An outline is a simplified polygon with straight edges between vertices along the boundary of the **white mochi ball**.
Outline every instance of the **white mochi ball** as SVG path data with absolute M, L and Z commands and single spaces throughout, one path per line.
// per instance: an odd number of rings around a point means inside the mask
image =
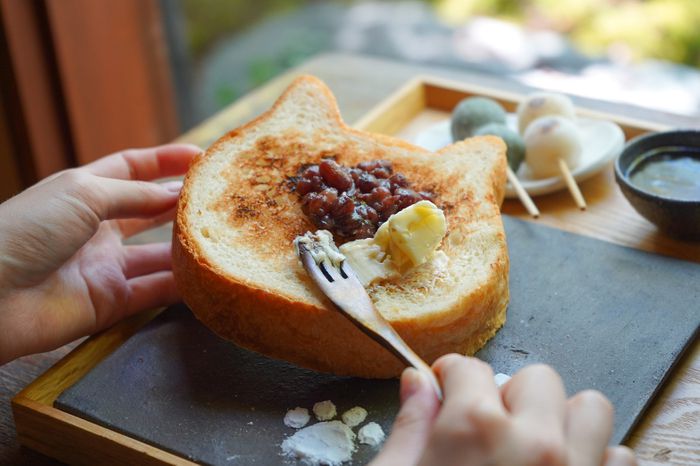
M 580 162 L 582 150 L 581 138 L 577 128 L 573 122 L 560 116 L 546 116 L 537 119 L 531 123 L 525 133 L 524 138 L 526 150 L 525 160 L 534 178 L 546 178 L 560 175 L 559 159 L 563 160 L 572 171 Z
M 527 128 L 533 121 L 541 117 L 551 115 L 558 115 L 573 120 L 575 117 L 575 112 L 573 104 L 569 97 L 562 94 L 546 92 L 536 92 L 528 95 L 517 107 L 518 126 L 519 132 L 524 135 Z

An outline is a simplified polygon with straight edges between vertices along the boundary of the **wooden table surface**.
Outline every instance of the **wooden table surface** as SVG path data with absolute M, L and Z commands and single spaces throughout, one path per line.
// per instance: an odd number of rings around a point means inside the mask
M 314 74 L 326 82 L 337 97 L 344 119 L 352 124 L 385 97 L 411 78 L 420 75 L 434 75 L 516 92 L 526 92 L 530 89 L 513 81 L 493 76 L 418 66 L 344 54 L 324 54 L 316 57 L 290 72 L 275 79 L 232 105 L 179 138 L 205 147 L 222 134 L 265 110 L 296 75 L 304 73 Z M 700 344 L 696 341 L 674 370 L 668 382 L 632 436 L 630 443 L 637 453 L 641 464 L 700 464 Z M 30 382 L 76 346 L 75 342 L 53 352 L 25 357 L 0 367 L 0 465 L 37 465 L 56 464 L 54 460 L 19 446 L 16 439 L 9 400 Z M 568 200 L 562 194 L 537 198 L 538 205 L 545 215 L 539 220 L 569 230 L 623 244 L 631 245 L 700 262 L 700 244 L 672 240 L 655 232 L 627 211 L 626 215 L 636 227 L 630 231 L 623 226 L 615 231 L 607 231 L 580 220 L 566 204 Z M 593 109 L 620 114 L 676 127 L 699 127 L 699 121 L 631 106 L 584 99 L 574 98 L 577 105 Z M 596 196 L 619 195 L 609 171 L 581 186 L 594 210 Z M 167 226 L 140 235 L 129 242 L 160 241 L 169 237 L 170 231 Z M 507 200 L 503 211 L 516 216 L 524 216 L 524 209 L 516 202 Z M 598 215 L 614 216 L 617 212 L 599 212 Z

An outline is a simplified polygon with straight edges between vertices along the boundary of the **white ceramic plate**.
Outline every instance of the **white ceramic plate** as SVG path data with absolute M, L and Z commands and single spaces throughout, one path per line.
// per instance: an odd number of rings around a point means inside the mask
M 618 125 L 609 121 L 584 118 L 579 118 L 575 121 L 582 139 L 583 151 L 581 155 L 581 163 L 572 172 L 576 181 L 581 182 L 591 177 L 599 172 L 622 151 L 625 141 L 624 133 Z M 522 163 L 516 174 L 525 190 L 532 196 L 550 193 L 566 188 L 566 183 L 562 177 L 555 177 L 539 179 L 533 178 L 526 163 Z M 432 151 L 438 150 L 452 143 L 450 120 L 446 119 L 427 128 L 414 137 L 414 144 Z M 507 123 L 509 127 L 517 132 L 517 118 L 515 114 L 508 114 Z M 517 194 L 509 183 L 506 189 L 506 198 L 516 198 Z

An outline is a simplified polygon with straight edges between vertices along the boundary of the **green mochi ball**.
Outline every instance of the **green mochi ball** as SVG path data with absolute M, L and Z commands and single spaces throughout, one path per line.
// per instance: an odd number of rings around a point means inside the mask
M 502 138 L 507 146 L 507 156 L 508 164 L 515 173 L 525 158 L 525 145 L 524 141 L 516 131 L 512 130 L 504 124 L 495 123 L 491 123 L 478 128 L 473 135 L 493 135 Z
M 463 100 L 456 106 L 452 113 L 451 126 L 452 137 L 454 141 L 459 141 L 474 135 L 477 129 L 489 123 L 500 123 L 504 124 L 506 119 L 506 113 L 502 107 L 495 101 L 491 99 L 482 97 L 471 97 Z

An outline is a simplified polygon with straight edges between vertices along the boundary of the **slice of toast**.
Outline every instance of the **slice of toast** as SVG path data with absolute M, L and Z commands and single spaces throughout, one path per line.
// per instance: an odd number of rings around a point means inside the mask
M 509 262 L 499 207 L 504 197 L 506 165 L 505 146 L 501 139 L 491 136 L 475 137 L 432 153 L 394 138 L 351 129 L 342 122 L 333 94 L 315 77 L 305 76 L 296 79 L 268 112 L 217 140 L 188 170 L 179 203 L 173 241 L 173 271 L 183 299 L 201 321 L 219 335 L 246 348 L 316 370 L 345 375 L 384 378 L 398 375 L 403 366 L 396 358 L 339 314 L 309 278 L 295 255 L 292 242 L 296 236 L 316 228 L 302 212 L 299 196 L 293 191 L 291 179 L 303 164 L 318 163 L 327 156 L 348 167 L 366 160 L 387 159 L 412 182 L 413 189 L 436 193 L 435 203 L 444 210 L 449 231 L 440 247 L 449 260 L 433 260 L 393 281 L 370 286 L 367 291 L 381 313 L 417 353 L 429 362 L 446 353 L 474 354 L 503 325 L 509 296 L 508 285 Z

